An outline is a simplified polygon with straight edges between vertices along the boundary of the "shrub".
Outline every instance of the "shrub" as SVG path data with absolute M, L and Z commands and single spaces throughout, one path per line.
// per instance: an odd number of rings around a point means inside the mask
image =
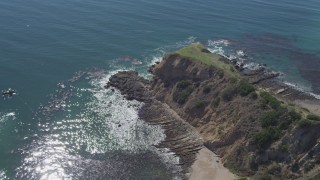
M 283 120 L 285 121 L 280 122 L 279 127 L 281 130 L 285 130 L 289 128 L 289 127 L 292 122 L 293 121 L 287 120 Z
M 220 79 L 224 77 L 224 72 L 222 70 L 218 70 L 217 73 L 217 74 Z
M 233 87 L 228 87 L 230 88 L 226 88 L 222 93 L 223 94 L 221 94 L 224 101 L 228 101 L 232 100 L 232 99 L 237 93 L 237 89 Z
M 309 109 L 301 107 L 303 108 L 300 108 L 307 112 L 310 112 Z
M 279 164 L 273 164 L 268 167 L 268 172 L 269 174 L 278 175 L 280 174 L 282 170 Z
M 292 121 L 296 121 L 301 119 L 302 115 L 301 117 L 301 114 L 293 110 L 291 111 L 289 111 L 289 115 Z
M 320 121 L 320 117 L 314 114 L 308 114 L 307 117 L 307 119 L 316 121 Z
M 193 88 L 192 87 L 188 87 L 188 88 L 183 90 L 179 90 L 177 89 L 173 94 L 173 100 L 178 103 L 180 104 L 184 104 L 185 103 L 187 99 L 193 91 Z
M 203 90 L 203 93 L 207 94 L 210 93 L 211 89 L 209 86 L 205 86 Z
M 291 124 L 295 121 L 300 120 L 302 116 L 301 115 L 301 114 L 296 112 L 296 111 L 293 110 L 288 112 L 289 111 L 285 108 L 281 108 L 276 111 L 280 112 L 282 115 L 280 116 L 282 116 L 280 120 L 279 119 L 280 124 L 279 127 L 281 130 L 285 130 L 288 129 Z
M 200 109 L 201 108 L 205 107 L 206 103 L 204 101 L 200 100 L 198 100 L 195 105 L 195 107 Z
M 305 173 L 311 171 L 315 166 L 315 164 L 311 163 L 307 163 L 304 167 L 304 171 Z
M 305 119 L 301 119 L 301 120 L 297 122 L 298 126 L 303 127 L 301 128 L 307 127 L 311 125 L 311 122 L 309 120 Z
M 279 101 L 274 97 L 270 94 L 266 92 L 262 92 L 260 95 L 262 98 L 262 102 L 263 104 L 270 105 L 271 108 L 276 109 L 280 108 L 280 101 Z
M 190 83 L 192 82 L 190 82 L 186 80 L 183 80 L 177 83 L 177 88 L 180 89 L 185 89 L 192 84 Z
M 272 180 L 271 176 L 269 175 L 260 175 L 258 179 L 259 180 Z
M 233 77 L 230 78 L 230 83 L 235 84 L 237 82 L 237 78 Z
M 255 88 L 246 80 L 241 80 L 239 84 L 238 91 L 241 96 L 246 96 L 250 94 L 251 92 L 255 91 Z
M 239 177 L 235 180 L 248 180 L 248 178 L 246 177 Z
M 288 152 L 289 150 L 289 145 L 287 144 L 283 144 L 282 146 L 281 144 L 280 150 L 283 152 Z
M 219 98 L 215 98 L 211 103 L 212 106 L 216 108 L 218 107 L 220 102 L 220 98 L 218 97 Z
M 280 112 L 273 110 L 266 112 L 262 115 L 261 119 L 262 127 L 266 128 L 268 127 L 277 125 L 279 118 L 281 114 Z
M 264 129 L 258 133 L 257 133 L 253 136 L 253 140 L 252 140 L 255 145 L 261 150 L 268 147 L 275 141 L 279 139 L 281 135 L 281 131 L 278 128 L 274 127 L 270 127 L 266 129 Z
M 255 99 L 259 98 L 258 97 L 257 93 L 253 91 L 253 92 L 250 93 L 250 98 Z

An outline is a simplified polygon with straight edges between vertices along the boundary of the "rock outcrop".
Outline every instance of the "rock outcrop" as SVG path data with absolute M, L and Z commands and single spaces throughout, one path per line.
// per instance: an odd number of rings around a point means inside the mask
M 135 72 L 120 72 L 111 77 L 107 87 L 114 87 L 120 90 L 127 98 L 145 102 L 139 113 L 140 117 L 152 124 L 162 125 L 168 138 L 157 146 L 168 148 L 180 157 L 184 173 L 192 165 L 197 153 L 203 146 L 220 155 L 225 166 L 235 171 L 241 176 L 247 176 L 255 178 L 295 179 L 301 177 L 319 177 L 320 151 L 320 123 L 316 120 L 316 116 L 311 117 L 308 110 L 289 103 L 295 98 L 313 98 L 276 82 L 272 79 L 277 74 L 245 73 L 223 57 L 210 53 L 197 43 L 188 47 L 171 54 L 167 54 L 160 63 L 152 66 L 149 70 L 153 75 L 153 79 L 149 81 L 142 78 Z

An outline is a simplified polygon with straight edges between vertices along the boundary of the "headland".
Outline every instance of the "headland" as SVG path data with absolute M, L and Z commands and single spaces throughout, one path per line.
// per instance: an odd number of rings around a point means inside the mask
M 105 88 L 117 88 L 129 101 L 134 99 L 145 103 L 139 112 L 139 116 L 150 124 L 161 125 L 165 131 L 166 139 L 156 146 L 160 148 L 168 148 L 180 158 L 180 164 L 185 175 L 184 179 L 233 179 L 237 178 L 270 179 L 294 179 L 307 177 L 316 178 L 320 176 L 320 123 L 319 110 L 320 104 L 319 100 L 308 94 L 281 83 L 275 79 L 279 74 L 270 70 L 265 65 L 261 65 L 258 69 L 252 70 L 244 69 L 242 64 L 235 60 L 231 61 L 224 57 L 211 53 L 199 43 L 194 43 L 189 46 L 174 52 L 166 54 L 161 61 L 150 67 L 149 71 L 154 77 L 150 80 L 140 77 L 137 72 L 131 71 L 119 72 L 111 77 Z

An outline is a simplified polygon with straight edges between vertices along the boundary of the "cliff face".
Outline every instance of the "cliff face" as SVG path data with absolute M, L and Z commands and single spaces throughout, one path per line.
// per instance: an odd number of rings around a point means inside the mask
M 195 155 L 202 145 L 221 156 L 225 166 L 242 176 L 250 176 L 256 178 L 265 177 L 263 178 L 293 179 L 305 176 L 314 176 L 319 173 L 320 153 L 320 124 L 316 121 L 307 120 L 308 111 L 294 105 L 283 102 L 263 90 L 269 82 L 264 82 L 275 74 L 247 73 L 242 73 L 240 68 L 219 55 L 212 54 L 207 51 L 199 44 L 195 44 L 171 54 L 166 55 L 160 63 L 149 70 L 154 74 L 152 81 L 148 81 L 141 78 L 135 72 L 120 72 L 112 77 L 108 85 L 117 88 L 130 99 L 135 99 L 146 102 L 140 113 L 141 117 L 152 123 L 160 124 L 166 129 L 167 139 L 161 146 L 169 148 L 182 158 L 182 163 L 186 172 L 194 160 Z M 288 90 L 282 88 L 281 92 L 277 90 L 278 94 Z M 290 94 L 296 94 L 293 89 Z

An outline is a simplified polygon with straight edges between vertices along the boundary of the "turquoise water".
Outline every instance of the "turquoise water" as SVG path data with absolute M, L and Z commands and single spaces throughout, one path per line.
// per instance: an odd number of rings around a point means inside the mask
M 281 79 L 318 94 L 320 90 L 320 6 L 320 2 L 315 0 L 298 1 L 288 0 L 269 0 L 268 2 L 259 0 L 224 0 L 210 1 L 206 0 L 186 1 L 178 0 L 162 1 L 128 0 L 124 1 L 34 0 L 25 1 L 15 0 L 1 0 L 0 5 L 0 89 L 13 88 L 20 94 L 12 99 L 0 100 L 0 179 L 79 179 L 83 178 L 102 179 L 150 179 L 158 178 L 168 179 L 179 176 L 178 159 L 164 149 L 157 149 L 152 146 L 164 138 L 162 130 L 158 127 L 145 125 L 136 115 L 141 103 L 124 101 L 121 95 L 104 90 L 103 86 L 111 74 L 120 69 L 135 69 L 147 76 L 146 70 L 149 64 L 157 60 L 167 51 L 172 51 L 195 41 L 199 41 L 207 45 L 211 50 L 233 56 L 238 51 L 242 51 L 247 55 L 246 62 L 265 63 L 272 69 L 283 73 Z

